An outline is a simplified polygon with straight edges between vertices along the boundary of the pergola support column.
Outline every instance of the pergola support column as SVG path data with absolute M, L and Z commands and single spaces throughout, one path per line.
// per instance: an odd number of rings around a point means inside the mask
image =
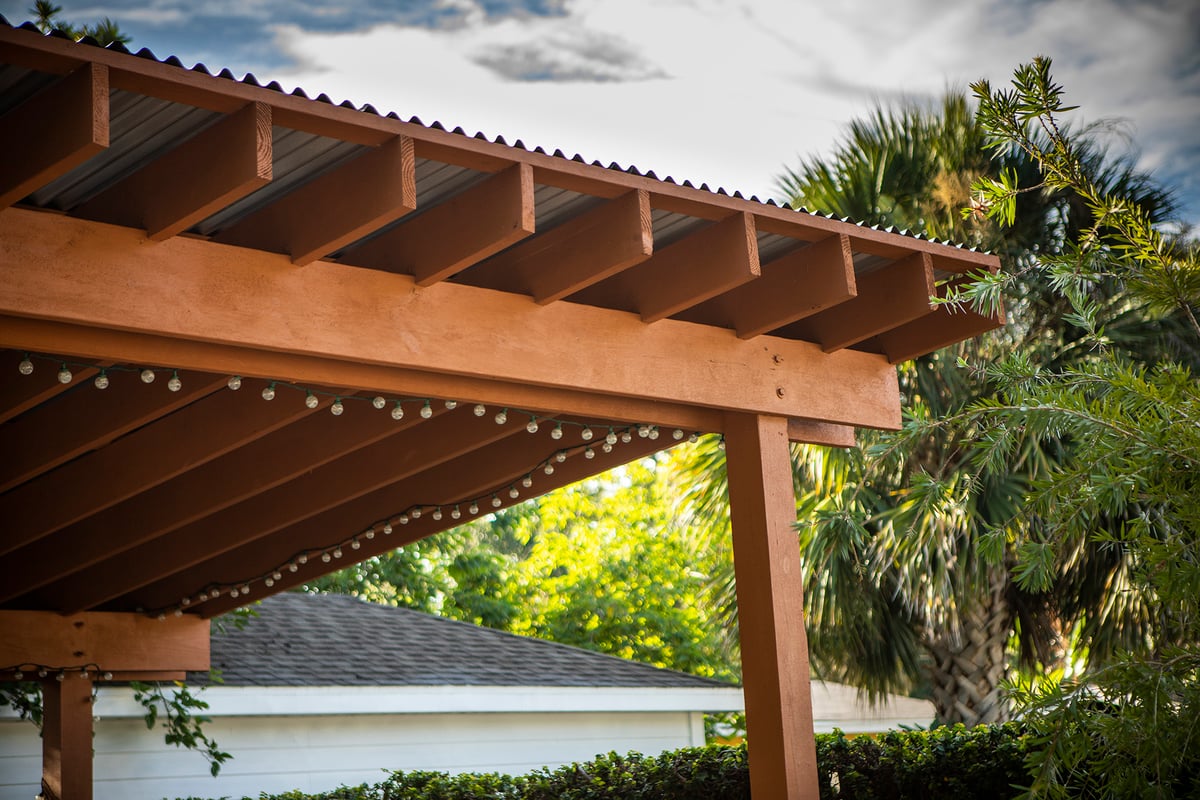
M 751 789 L 754 800 L 817 800 L 818 780 L 813 729 L 809 663 L 803 613 L 803 596 L 797 536 L 794 529 L 795 501 L 786 418 L 759 415 L 729 414 L 726 425 L 726 455 L 748 734 Z
M 91 800 L 93 763 L 92 752 L 93 720 L 92 697 L 93 682 L 90 676 L 82 677 L 77 674 L 68 674 L 62 680 L 48 679 L 42 681 L 43 709 L 42 747 L 43 751 L 42 794 L 47 800 Z

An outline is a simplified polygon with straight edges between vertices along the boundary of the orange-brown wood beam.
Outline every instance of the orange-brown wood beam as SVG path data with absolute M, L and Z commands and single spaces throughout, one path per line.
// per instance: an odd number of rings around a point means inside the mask
M 234 451 L 122 505 L 118 505 L 63 532 L 53 539 L 72 553 L 69 572 L 58 566 L 52 574 L 55 583 L 38 593 L 34 607 L 48 606 L 67 614 L 87 610 L 158 578 L 165 562 L 179 556 L 177 544 L 160 538 L 190 524 L 199 541 L 204 541 L 202 520 L 296 479 L 367 446 L 386 441 L 391 448 L 404 446 L 404 433 L 412 427 L 426 423 L 413 407 L 402 421 L 391 420 L 389 413 L 355 408 L 339 418 L 327 413 L 309 416 L 272 435 Z M 233 523 L 239 515 L 234 514 L 212 524 L 214 529 Z M 386 446 L 375 450 L 380 457 L 386 457 Z M 127 524 L 136 510 L 137 526 Z M 89 546 L 89 542 L 100 542 L 101 547 Z
M 589 288 L 571 295 L 572 301 L 636 312 L 644 322 L 656 322 L 683 311 L 755 278 L 761 274 L 753 215 L 742 213 L 733 215 L 667 246 L 642 263 Z
M 0 396 L 0 423 L 6 422 L 73 388 L 81 381 L 88 381 L 98 373 L 99 369 L 83 368 L 74 368 L 72 384 L 63 384 L 56 380 L 48 381 L 37 378 L 39 370 L 51 370 L 50 362 L 40 359 L 36 362 L 34 374 L 27 376 L 20 375 L 18 369 L 25 355 L 19 351 L 8 351 L 0 355 Z
M 789 326 L 787 330 L 798 332 L 805 338 L 819 342 L 824 352 L 833 352 L 857 344 L 885 331 L 895 328 L 929 314 L 933 306 L 932 298 L 936 293 L 930 256 L 925 253 L 916 253 L 857 279 L 857 297 Z
M 62 680 L 42 680 L 42 784 L 48 800 L 90 800 L 93 796 L 93 739 L 92 678 L 71 673 Z
M 175 573 L 197 574 L 205 569 L 201 562 L 215 558 L 237 566 L 239 557 L 223 555 L 280 531 L 286 545 L 303 541 L 299 532 L 315 518 L 324 519 L 325 535 L 344 526 L 345 522 L 328 527 L 331 509 L 339 509 L 362 497 L 376 494 L 414 475 L 470 453 L 480 446 L 524 434 L 524 422 L 513 417 L 506 425 L 496 425 L 490 417 L 476 418 L 469 408 L 461 408 L 411 428 L 308 473 L 291 482 L 183 528 L 139 550 L 141 565 L 130 569 L 130 584 L 137 585 Z M 174 587 L 179 579 L 173 577 L 170 582 Z
M 654 452 L 664 445 L 661 437 L 658 441 L 636 437 L 628 444 L 620 443 L 608 454 L 596 443 L 592 460 L 584 457 L 577 447 L 582 441 L 574 430 L 556 443 L 534 435 L 497 443 L 419 475 L 387 491 L 377 492 L 308 522 L 290 533 L 295 541 L 316 549 L 330 544 L 329 532 L 345 528 L 348 520 L 361 521 L 361 527 L 397 511 L 397 498 L 420 498 L 424 501 L 452 503 L 456 500 L 495 491 L 502 508 L 583 479 L 613 467 Z M 458 525 L 447 513 L 439 522 L 427 512 L 418 520 L 394 528 L 394 534 L 361 541 L 360 550 L 347 550 L 344 561 L 361 560 Z M 281 580 L 268 590 L 261 582 L 253 586 L 253 599 L 289 588 L 347 565 L 311 558 L 294 573 L 284 569 Z M 260 563 L 266 570 L 278 563 L 279 544 L 266 539 L 234 553 L 223 565 L 214 565 L 215 574 Z M 505 491 L 510 483 L 526 475 L 534 464 L 555 451 L 546 444 L 575 449 L 564 463 L 556 464 L 552 476 L 534 469 L 533 486 L 517 499 L 510 498 Z M 207 618 L 246 604 L 245 598 L 231 598 L 228 592 L 198 609 Z M 481 514 L 494 510 L 487 499 L 481 504 Z M 146 600 L 171 597 L 168 593 Z M 347 530 L 349 536 L 361 528 Z M 469 516 L 463 507 L 464 520 Z
M 849 351 L 826 355 L 810 343 L 766 337 L 744 342 L 721 330 L 667 319 L 649 327 L 627 313 L 563 302 L 540 307 L 525 297 L 447 282 L 423 290 L 410 277 L 329 263 L 313 270 L 296 270 L 281 256 L 178 236 L 151 248 L 138 246 L 142 235 L 129 229 L 12 208 L 0 216 L 0 237 L 9 245 L 0 254 L 0 315 L 70 323 L 181 340 L 217 343 L 270 352 L 281 362 L 294 355 L 645 400 L 751 411 L 855 425 L 890 427 L 899 424 L 899 395 L 894 370 L 881 356 Z M 93 301 L 119 292 L 138 297 L 140 303 L 119 307 Z M 363 336 L 364 320 L 371 320 L 372 335 Z M 580 341 L 586 341 L 586 358 L 581 358 Z
M 256 101 L 214 124 L 76 209 L 74 214 L 111 223 L 144 228 L 152 241 L 161 241 L 178 234 L 270 181 L 272 176 L 272 128 L 270 107 Z
M 1005 317 L 1002 307 L 994 316 L 983 315 L 967 306 L 957 307 L 943 304 L 936 306 L 932 312 L 904 325 L 880 334 L 867 343 L 870 349 L 880 349 L 892 363 L 899 363 L 930 352 L 952 342 L 969 339 L 1004 325 Z M 939 287 L 939 295 L 944 297 L 951 286 Z
M 0 518 L 5 519 L 9 535 L 0 540 L 0 553 L 8 553 L 159 484 L 245 443 L 296 417 L 311 412 L 299 401 L 296 408 L 284 408 L 282 404 L 252 403 L 227 390 L 223 379 L 196 382 L 194 389 L 185 384 L 180 393 L 187 392 L 195 399 L 206 398 L 203 402 L 195 402 L 151 426 L 147 426 L 0 497 Z M 156 385 L 146 389 L 168 394 L 167 388 Z
M 775 417 L 731 414 L 726 426 L 726 457 L 748 736 L 751 791 L 756 800 L 817 800 L 819 794 L 798 541 L 794 527 L 796 514 L 787 420 Z
M 85 64 L 57 83 L 40 92 L 0 118 L 0 209 L 4 209 L 89 159 L 109 145 L 109 89 L 107 68 L 94 64 Z
M 209 623 L 194 616 L 172 617 L 160 620 L 142 614 L 96 612 L 65 616 L 53 612 L 0 610 L 0 664 L 26 664 L 62 667 L 94 665 L 101 671 L 196 671 L 210 669 Z M 69 680 L 83 682 L 77 675 L 67 675 Z
M 294 264 L 303 266 L 323 257 L 385 226 L 416 208 L 415 167 L 412 139 L 398 136 L 376 148 L 310 181 L 274 203 L 240 220 L 214 237 L 218 241 L 288 254 Z
M 566 410 L 583 417 L 624 422 L 642 422 L 700 432 L 719 432 L 723 417 L 719 411 L 698 406 L 505 381 L 393 367 L 384 365 L 258 350 L 208 342 L 185 341 L 156 336 L 0 315 L 0 341 L 36 351 L 66 353 L 78 358 L 98 359 L 116 351 L 124 360 L 139 363 L 171 363 L 203 371 L 277 378 L 304 385 L 354 385 L 364 390 L 394 396 L 429 396 L 518 408 L 538 413 L 558 414 Z M 0 372 L 0 397 L 4 396 L 16 382 L 16 359 L 10 373 Z
M 37 407 L 0 429 L 0 452 L 8 454 L 0 463 L 0 492 L 6 491 L 45 472 L 175 411 L 196 399 L 196 393 L 156 391 L 143 383 L 135 372 L 109 371 L 109 387 L 103 391 L 82 380 L 77 367 L 72 392 L 54 403 Z M 186 386 L 200 387 L 216 379 L 212 376 L 184 371 L 179 374 Z M 22 378 L 23 381 L 62 385 L 46 371 Z
M 843 234 L 831 236 L 791 252 L 763 266 L 761 276 L 680 315 L 681 319 L 715 324 L 734 329 L 740 338 L 752 338 L 800 320 L 855 297 L 857 292 L 849 237 Z
M 646 260 L 653 251 L 653 234 L 649 195 L 644 191 L 634 191 L 596 207 L 492 258 L 473 269 L 467 280 L 473 285 L 527 293 L 540 305 L 556 301 L 612 276 Z
M 534 188 L 531 169 L 528 165 L 516 164 L 468 188 L 446 201 L 347 251 L 340 260 L 345 263 L 412 275 L 418 286 L 429 286 L 450 277 L 533 233 L 535 225 Z
M 791 442 L 813 444 L 834 447 L 856 447 L 856 435 L 853 427 L 800 419 L 788 419 L 787 424 L 788 437 Z

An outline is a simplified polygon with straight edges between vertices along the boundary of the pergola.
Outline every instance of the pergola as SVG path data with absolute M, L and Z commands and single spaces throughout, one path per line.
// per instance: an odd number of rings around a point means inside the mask
M 894 364 L 994 328 L 1000 321 L 930 302 L 965 273 L 998 268 L 996 257 L 902 233 L 887 232 L 619 168 L 408 120 L 194 67 L 0 24 L 0 649 L 0 680 L 41 678 L 45 690 L 44 783 L 50 797 L 91 798 L 91 690 L 94 680 L 173 677 L 208 666 L 208 619 L 357 561 L 708 432 L 725 436 L 754 797 L 759 799 L 817 797 L 789 441 L 852 446 L 855 427 L 897 428 L 901 416 Z

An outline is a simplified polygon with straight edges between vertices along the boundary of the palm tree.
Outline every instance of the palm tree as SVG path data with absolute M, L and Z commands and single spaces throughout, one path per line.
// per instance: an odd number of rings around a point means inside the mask
M 35 0 L 34 6 L 27 10 L 33 17 L 34 24 L 44 33 L 57 32 L 76 40 L 89 36 L 102 46 L 113 44 L 128 44 L 132 38 L 120 30 L 116 22 L 107 17 L 92 25 L 78 26 L 60 19 L 63 8 L 49 0 Z
M 1071 442 L 1029 443 L 1001 463 L 972 465 L 969 433 L 938 423 L 991 392 L 987 370 L 957 368 L 960 362 L 986 366 L 1001 352 L 1022 352 L 1044 364 L 1076 363 L 1090 356 L 1064 317 L 1069 309 L 1027 266 L 1037 253 L 1068 249 L 1088 220 L 1085 206 L 1073 195 L 1040 191 L 1037 166 L 1015 149 L 992 159 L 965 94 L 950 92 L 936 109 L 910 104 L 876 113 L 850 125 L 847 136 L 828 160 L 806 160 L 779 180 L 793 204 L 881 226 L 896 226 L 983 247 L 1001 255 L 1006 270 L 1019 274 L 1018 291 L 1008 298 L 1009 326 L 994 335 L 952 347 L 901 366 L 898 373 L 909 419 L 900 434 L 861 434 L 859 450 L 796 447 L 794 454 L 811 657 L 816 673 L 862 686 L 871 694 L 920 689 L 932 695 L 940 722 L 992 723 L 1008 716 L 1000 685 L 1015 667 L 1056 669 L 1073 650 L 1096 662 L 1148 635 L 1148 613 L 1134 594 L 1120 591 L 1129 569 L 1119 553 L 1086 544 L 1057 564 L 1061 579 L 1051 591 L 1033 594 L 1016 586 L 1010 532 L 993 527 L 1017 516 L 1027 489 L 1061 459 Z M 711 543 L 725 542 L 723 453 L 710 441 L 678 464 L 684 505 L 693 520 L 715 532 Z M 1021 188 L 1015 225 L 1002 230 L 980 215 L 963 215 L 974 179 L 1009 172 Z M 1151 209 L 1169 210 L 1169 198 L 1124 162 L 1109 160 L 1095 134 L 1083 138 L 1087 165 L 1102 183 L 1120 187 Z M 1126 334 L 1119 314 L 1109 333 L 1114 343 L 1145 352 L 1165 345 Z M 714 603 L 731 617 L 736 613 L 731 574 L 715 577 Z M 1096 303 L 1119 303 L 1108 287 L 1096 286 Z M 1121 309 L 1125 317 L 1137 317 L 1137 308 Z

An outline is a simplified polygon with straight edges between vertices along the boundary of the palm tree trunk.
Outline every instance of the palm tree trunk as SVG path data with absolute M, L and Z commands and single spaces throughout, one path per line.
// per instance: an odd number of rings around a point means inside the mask
M 1008 673 L 1007 644 L 1012 628 L 1012 611 L 1006 599 L 1006 579 L 1002 573 L 993 576 L 992 584 L 987 593 L 976 606 L 960 610 L 960 630 L 936 632 L 927 645 L 931 658 L 928 669 L 938 721 L 945 724 L 962 723 L 969 726 L 1002 722 L 1009 718 L 1009 708 L 999 686 Z

